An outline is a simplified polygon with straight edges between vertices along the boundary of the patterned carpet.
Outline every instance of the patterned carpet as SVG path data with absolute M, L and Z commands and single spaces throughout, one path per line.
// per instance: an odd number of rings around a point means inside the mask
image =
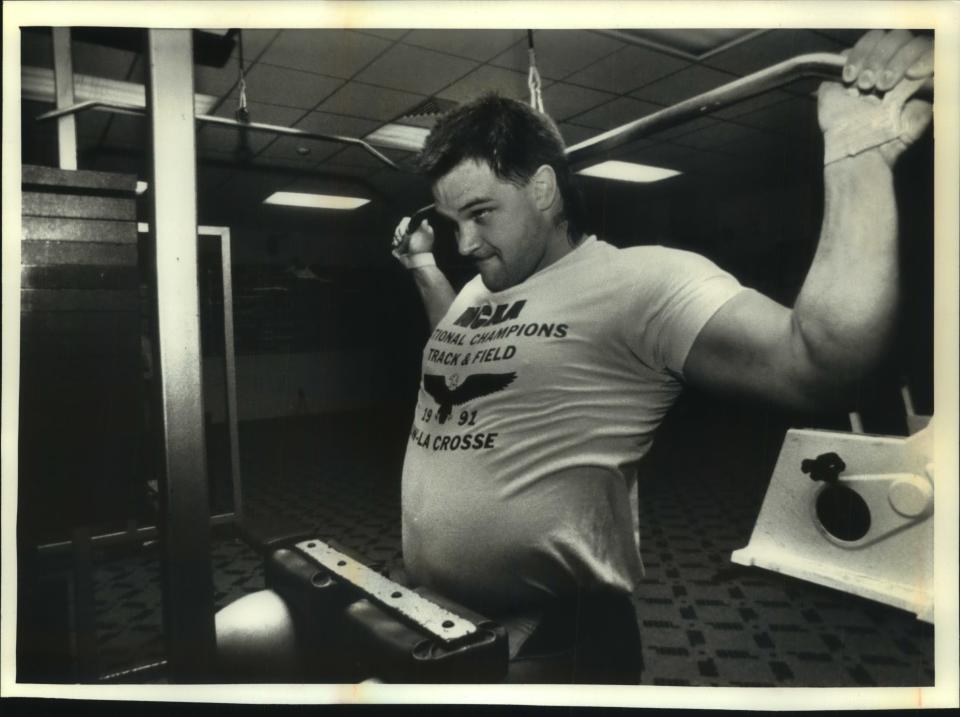
M 755 568 L 743 568 L 729 563 L 729 552 L 746 544 L 757 515 L 782 432 L 779 426 L 761 427 L 759 439 L 754 420 L 728 416 L 726 435 L 704 428 L 696 415 L 678 418 L 645 468 L 641 491 L 642 551 L 647 574 L 635 597 L 643 637 L 646 667 L 643 684 L 721 686 L 892 686 L 933 684 L 933 628 L 902 611 Z M 374 562 L 400 557 L 399 490 L 396 479 L 403 438 L 391 433 L 390 451 L 373 450 L 376 425 L 354 433 L 343 427 L 337 432 L 309 420 L 290 425 L 254 424 L 243 427 L 241 438 L 245 505 L 248 516 L 305 528 L 324 539 L 333 540 Z M 97 619 L 97 672 L 102 676 L 163 659 L 158 549 L 149 545 L 132 556 L 99 556 L 95 572 Z M 233 534 L 214 537 L 213 559 L 216 607 L 264 586 L 260 557 Z M 677 451 L 670 437 L 699 431 L 701 451 Z M 731 437 L 754 441 L 755 451 L 731 451 Z

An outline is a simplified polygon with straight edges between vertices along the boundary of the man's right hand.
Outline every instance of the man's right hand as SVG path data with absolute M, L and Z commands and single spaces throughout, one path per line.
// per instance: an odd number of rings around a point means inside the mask
M 435 235 L 433 229 L 430 225 L 428 220 L 424 220 L 420 225 L 411 235 L 407 236 L 407 231 L 411 217 L 403 217 L 395 229 L 392 244 L 392 254 L 399 259 L 403 256 L 408 257 L 415 254 L 424 254 L 432 252 Z

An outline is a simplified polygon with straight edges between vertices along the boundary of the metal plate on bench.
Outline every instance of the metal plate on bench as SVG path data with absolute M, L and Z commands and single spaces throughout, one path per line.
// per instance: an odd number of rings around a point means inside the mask
M 350 558 L 318 540 L 308 540 L 295 544 L 297 548 L 306 554 L 326 570 L 365 593 L 369 598 L 390 611 L 398 613 L 417 624 L 430 634 L 444 642 L 452 642 L 475 633 L 477 629 L 473 623 L 426 599 L 413 591 L 394 582 L 359 562 Z

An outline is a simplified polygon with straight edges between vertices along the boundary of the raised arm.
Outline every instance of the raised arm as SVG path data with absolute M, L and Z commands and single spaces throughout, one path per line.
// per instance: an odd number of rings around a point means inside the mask
M 424 305 L 431 331 L 435 328 L 447 311 L 455 298 L 455 292 L 446 277 L 436 265 L 432 252 L 434 240 L 434 232 L 428 221 L 424 221 L 407 241 L 404 236 L 409 222 L 409 217 L 404 217 L 395 229 L 393 254 L 412 275 Z
M 902 151 L 922 134 L 932 117 L 930 104 L 909 98 L 933 72 L 932 40 L 902 31 L 870 31 L 848 53 L 842 84 L 825 82 L 818 95 L 818 118 L 824 134 L 825 161 L 824 178 L 825 192 L 824 217 L 817 251 L 792 311 L 755 292 L 743 292 L 724 305 L 704 326 L 685 361 L 684 374 L 689 383 L 722 392 L 766 399 L 795 409 L 810 410 L 840 402 L 847 389 L 879 360 L 894 331 L 898 303 L 897 215 L 891 170 Z

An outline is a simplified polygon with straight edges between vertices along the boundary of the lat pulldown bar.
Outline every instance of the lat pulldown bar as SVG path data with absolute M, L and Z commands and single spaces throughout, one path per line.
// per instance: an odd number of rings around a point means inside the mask
M 841 54 L 823 53 L 812 53 L 798 56 L 728 83 L 568 147 L 567 155 L 572 166 L 579 166 L 619 146 L 711 113 L 728 106 L 806 77 L 821 77 L 827 79 L 839 79 L 846 60 Z M 931 77 L 920 91 L 932 96 L 933 81 Z
M 289 127 L 252 122 L 243 122 L 228 118 L 199 114 L 194 117 L 198 122 L 236 128 L 270 133 L 274 134 L 326 141 L 358 146 L 384 164 L 395 170 L 401 169 L 395 163 L 368 143 L 358 138 L 307 131 Z M 77 114 L 85 110 L 97 108 L 124 114 L 145 115 L 145 109 L 139 106 L 125 103 L 95 100 L 89 100 L 42 114 L 37 117 L 37 121 L 44 121 Z

